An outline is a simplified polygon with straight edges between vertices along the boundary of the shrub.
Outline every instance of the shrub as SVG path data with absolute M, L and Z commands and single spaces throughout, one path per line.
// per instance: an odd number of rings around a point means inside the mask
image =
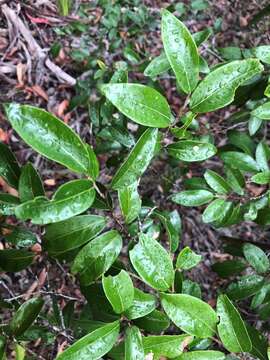
M 164 96 L 153 87 L 128 82 L 126 67 L 119 67 L 109 82 L 99 87 L 103 96 L 99 106 L 90 107 L 94 148 L 82 141 L 74 131 L 50 113 L 30 105 L 6 104 L 5 109 L 7 118 L 13 128 L 26 143 L 43 156 L 62 165 L 77 175 L 75 179 L 62 184 L 49 200 L 46 196 L 38 171 L 29 163 L 21 167 L 6 145 L 0 143 L 0 174 L 10 186 L 18 191 L 18 196 L 0 194 L 1 225 L 8 248 L 0 251 L 1 271 L 15 272 L 23 270 L 36 260 L 31 248 L 39 238 L 20 222 L 31 220 L 31 224 L 42 226 L 42 254 L 46 258 L 69 264 L 71 273 L 77 276 L 87 303 L 82 310 L 73 298 L 61 310 L 54 295 L 51 297 L 54 316 L 50 316 L 48 292 L 21 303 L 20 297 L 2 301 L 2 305 L 16 310 L 9 323 L 2 327 L 1 350 L 3 358 L 7 341 L 15 342 L 19 352 L 22 344 L 38 337 L 50 343 L 46 328 L 60 328 L 74 343 L 57 356 L 59 360 L 81 358 L 98 359 L 106 355 L 112 359 L 142 359 L 151 352 L 155 360 L 164 357 L 184 360 L 225 359 L 228 353 L 249 353 L 256 358 L 267 359 L 267 341 L 263 334 L 245 320 L 234 303 L 252 297 L 250 308 L 258 313 L 262 320 L 268 320 L 270 305 L 269 260 L 263 249 L 252 243 L 228 239 L 226 251 L 236 257 L 213 265 L 213 270 L 222 278 L 241 274 L 226 289 L 220 288 L 215 307 L 202 300 L 199 285 L 187 278 L 187 272 L 199 264 L 203 258 L 188 247 L 180 249 L 181 219 L 177 210 L 158 209 L 150 199 L 141 200 L 138 188 L 140 180 L 154 158 L 165 159 L 173 170 L 181 164 L 182 175 L 188 172 L 192 162 L 197 164 L 213 157 L 217 165 L 223 161 L 222 172 L 206 168 L 208 162 L 202 163 L 203 176 L 185 180 L 186 190 L 170 193 L 169 201 L 183 206 L 205 206 L 201 219 L 215 227 L 227 227 L 245 220 L 250 220 L 262 225 L 269 225 L 269 164 L 270 150 L 263 136 L 266 123 L 270 118 L 270 104 L 263 95 L 268 96 L 267 77 L 263 64 L 269 64 L 270 47 L 264 46 L 240 52 L 244 59 L 218 64 L 209 70 L 206 61 L 199 55 L 198 47 L 211 33 L 207 30 L 191 35 L 186 26 L 167 10 L 162 11 L 162 37 L 164 52 L 146 67 L 144 74 L 154 79 L 163 72 L 174 71 L 180 95 L 185 93 L 186 99 L 178 117 L 173 114 Z M 218 146 L 205 125 L 204 136 L 199 132 L 201 115 L 223 108 L 233 103 L 244 107 L 227 121 L 248 121 L 249 133 L 235 130 L 228 132 L 227 145 Z M 96 153 L 105 153 L 111 155 L 104 170 L 108 178 L 120 159 L 126 158 L 113 174 L 110 184 L 103 182 Z M 248 186 L 252 183 L 262 186 L 259 195 L 253 197 Z M 21 225 L 15 226 L 5 221 L 8 216 L 15 216 Z M 160 241 L 160 224 L 167 232 L 167 242 Z M 72 338 L 67 335 L 66 330 L 72 330 Z M 116 215 L 120 206 L 122 217 Z

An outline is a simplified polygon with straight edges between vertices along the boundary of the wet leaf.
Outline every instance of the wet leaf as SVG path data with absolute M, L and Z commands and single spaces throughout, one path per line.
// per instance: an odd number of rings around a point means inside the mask
M 130 185 L 135 183 L 141 176 L 145 171 L 154 155 L 157 141 L 158 137 L 158 129 L 147 129 L 140 138 L 131 152 L 125 161 L 119 169 L 115 175 L 112 180 L 112 188 L 116 190 Z
M 16 215 L 19 219 L 24 220 L 31 219 L 32 223 L 37 224 L 45 224 L 54 223 L 65 220 L 86 211 L 93 203 L 95 196 L 95 190 L 91 181 L 84 179 L 77 180 L 73 180 L 61 186 L 55 193 L 51 201 L 43 197 L 38 197 L 33 200 L 24 203 L 16 207 L 15 212 Z
M 21 105 L 12 103 L 5 106 L 7 117 L 12 126 L 25 142 L 35 150 L 49 159 L 57 162 L 65 166 L 74 172 L 83 173 L 88 173 L 88 155 L 85 146 L 81 140 L 68 126 L 53 115 L 40 108 L 27 105 Z
M 138 216 L 140 212 L 141 208 L 141 200 L 138 191 L 137 186 L 138 188 L 138 183 L 136 182 L 132 184 L 123 188 L 119 189 L 118 194 L 119 201 L 122 213 L 125 219 L 125 222 L 128 224 L 134 221 Z
M 206 190 L 186 190 L 175 194 L 171 197 L 174 202 L 180 205 L 187 206 L 200 206 L 205 204 L 208 203 L 213 200 L 214 196 L 210 191 Z
M 108 277 L 103 276 L 102 281 L 103 288 L 106 296 L 112 306 L 115 313 L 120 314 L 126 310 L 132 305 L 134 297 L 134 289 L 132 281 L 129 275 L 126 271 L 122 270 L 118 275 L 112 276 L 109 275 Z
M 9 185 L 17 189 L 20 175 L 20 168 L 15 157 L 8 147 L 8 146 L 0 142 L 0 176 L 4 178 Z
M 175 324 L 177 326 L 185 332 L 200 338 L 205 338 L 210 337 L 214 335 L 216 331 L 216 325 L 218 321 L 217 315 L 213 309 L 206 303 L 199 299 L 189 295 L 183 294 L 169 294 L 161 293 L 161 299 L 162 307 L 164 308 L 165 312 L 168 316 Z
M 238 311 L 226 295 L 219 295 L 217 303 L 217 313 L 220 318 L 220 321 L 218 325 L 218 333 L 223 345 L 228 351 L 233 352 L 250 352 L 252 347 L 251 341 L 249 336 L 245 325 Z
M 156 299 L 152 294 L 145 293 L 140 290 L 136 288 L 134 288 L 134 298 L 132 306 L 127 309 L 124 314 L 129 320 L 136 319 L 143 317 L 147 315 L 153 311 L 156 307 L 157 306 Z
M 241 277 L 238 281 L 231 283 L 228 287 L 226 291 L 226 293 L 230 299 L 234 300 L 238 300 L 245 299 L 255 294 L 256 293 L 261 289 L 264 284 L 264 277 L 258 275 L 252 274 L 254 275 L 246 275 Z
M 62 254 L 78 248 L 86 243 L 99 234 L 104 228 L 106 224 L 106 220 L 104 217 L 96 215 L 80 215 L 67 220 L 46 226 L 46 231 L 44 239 L 44 244 L 45 248 L 49 253 L 50 255 L 54 256 Z
M 170 324 L 170 321 L 166 315 L 162 312 L 158 310 L 153 310 L 152 312 L 145 316 L 134 321 L 137 326 L 142 329 L 148 332 L 156 334 L 156 333 L 160 333 L 168 328 Z
M 141 84 L 133 84 L 124 83 L 120 84 L 105 84 L 101 86 L 101 90 L 108 100 L 121 112 L 136 123 L 149 127 L 160 128 L 164 128 L 169 126 L 171 122 L 171 113 L 167 101 L 159 92 L 152 88 Z
M 179 358 L 175 359 L 176 360 L 225 360 L 225 354 L 219 351 L 209 350 L 203 350 L 199 351 L 192 351 L 183 353 Z
M 139 242 L 129 253 L 130 259 L 133 266 L 137 272 L 143 280 L 145 282 L 157 290 L 165 291 L 172 285 L 174 278 L 174 274 L 172 262 L 170 257 L 166 250 L 155 240 L 149 236 L 142 233 L 139 238 Z
M 4 250 L 0 250 L 0 266 L 4 271 L 13 272 L 17 272 L 22 270 L 29 266 L 33 261 L 34 259 L 34 253 L 29 251 L 20 249 L 21 250 L 13 249 L 6 249 Z
M 13 317 L 9 325 L 9 328 L 12 333 L 16 336 L 18 336 L 22 334 L 30 327 L 37 317 L 41 310 L 44 304 L 44 300 L 40 298 L 31 298 L 31 299 L 22 304 L 16 312 Z
M 219 194 L 226 194 L 231 191 L 231 189 L 229 185 L 220 175 L 215 172 L 211 170 L 207 170 L 204 174 L 204 178 L 207 183 L 213 190 Z
M 243 249 L 244 255 L 249 264 L 259 273 L 264 273 L 268 271 L 270 266 L 270 263 L 268 258 L 264 251 L 259 248 L 259 247 L 249 243 L 245 243 L 247 244 L 244 244 Z
M 182 90 L 189 95 L 196 86 L 199 78 L 199 56 L 197 47 L 195 42 L 186 26 L 167 10 L 162 10 L 162 40 L 165 52 L 171 66 L 176 76 L 176 78 Z
M 242 260 L 232 259 L 234 260 L 226 260 L 222 262 L 218 262 L 213 264 L 212 266 L 212 270 L 216 272 L 219 276 L 220 277 L 224 278 L 239 274 L 240 273 L 246 269 L 247 265 L 247 263 Z
M 73 344 L 57 357 L 57 360 L 71 360 L 86 359 L 97 360 L 110 351 L 117 339 L 120 330 L 119 321 L 115 321 L 117 322 L 110 323 L 93 331 L 77 341 Z
M 184 270 L 188 270 L 196 266 L 201 262 L 202 258 L 202 256 L 200 255 L 198 255 L 194 252 L 188 247 L 184 247 L 186 248 L 182 249 L 177 258 L 176 264 L 176 268 L 179 269 Z
M 142 341 L 142 337 L 140 331 L 136 326 L 132 326 L 126 330 L 125 345 L 125 360 L 144 360 L 144 350 Z
M 187 140 L 183 141 L 180 141 L 172 144 L 167 147 L 169 154 L 173 157 L 179 160 L 187 162 L 203 161 L 215 155 L 217 151 L 216 147 L 209 143 L 192 140 Z
M 96 238 L 83 247 L 78 254 L 75 259 L 71 269 L 74 274 L 79 274 L 81 284 L 85 286 L 89 284 L 98 278 L 108 270 L 111 266 L 118 256 L 121 250 L 122 246 L 122 239 L 118 232 L 114 230 L 112 230 L 100 235 Z
M 263 67 L 257 59 L 248 59 L 244 60 L 237 60 L 221 66 L 209 73 L 199 84 L 193 93 L 190 100 L 190 106 L 193 112 L 202 113 L 216 110 L 230 104 L 233 101 L 236 89 L 250 79 L 263 71 Z
M 260 171 L 259 167 L 255 160 L 249 155 L 241 152 L 232 151 L 229 151 L 221 153 L 220 157 L 225 163 L 227 165 L 231 167 L 236 168 L 243 171 L 250 172 L 256 172 Z
M 153 59 L 144 70 L 144 75 L 149 77 L 154 78 L 161 74 L 168 71 L 171 67 L 170 63 L 169 62 L 165 53 L 161 53 L 161 54 Z
M 36 197 L 45 195 L 44 189 L 39 175 L 38 173 L 31 163 L 27 163 L 22 169 L 21 175 L 19 179 L 19 194 L 21 202 L 25 202 L 31 200 L 32 200 Z

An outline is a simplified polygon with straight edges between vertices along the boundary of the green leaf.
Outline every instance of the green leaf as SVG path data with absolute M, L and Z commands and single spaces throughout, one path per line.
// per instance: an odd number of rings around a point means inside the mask
M 178 249 L 179 243 L 179 241 L 181 237 L 182 226 L 181 219 L 177 210 L 175 210 L 171 212 L 163 212 L 155 211 L 155 215 L 159 218 L 165 228 L 167 233 L 170 246 L 170 251 L 174 252 Z
M 137 319 L 145 316 L 152 312 L 156 307 L 157 306 L 156 302 L 156 298 L 151 294 L 145 293 L 140 290 L 136 288 L 134 288 L 134 298 L 132 306 L 127 309 L 124 314 L 129 320 Z
M 217 327 L 218 329 L 218 333 L 223 345 L 228 351 L 233 352 L 250 352 L 252 347 L 251 341 L 249 336 L 245 325 L 238 311 L 226 295 L 219 295 L 217 303 L 217 313 L 220 318 L 220 321 Z
M 141 334 L 139 330 L 136 326 L 132 326 L 132 327 L 127 329 L 126 331 L 125 348 L 125 360 L 144 360 L 144 351 Z
M 119 189 L 118 194 L 119 201 L 121 209 L 121 211 L 125 219 L 125 222 L 128 224 L 134 221 L 138 216 L 140 212 L 141 208 L 141 200 L 138 191 L 137 186 L 138 188 L 138 183 L 136 182 L 132 184 L 123 188 Z
M 180 205 L 187 206 L 200 206 L 205 204 L 208 203 L 213 200 L 214 196 L 210 191 L 206 190 L 186 190 L 188 191 L 183 191 L 179 193 L 172 195 L 172 200 L 176 203 Z
M 21 175 L 19 179 L 19 187 L 18 189 L 21 202 L 25 202 L 31 200 L 32 200 L 36 197 L 45 195 L 44 189 L 39 175 L 36 170 L 32 165 L 31 163 L 27 163 L 22 169 Z
M 167 252 L 156 240 L 152 239 L 149 235 L 141 234 L 139 238 L 139 242 L 129 253 L 130 259 L 133 266 L 142 279 L 146 283 L 152 287 L 157 290 L 165 291 L 170 288 L 173 282 L 174 278 L 174 274 L 172 262 L 171 258 Z
M 192 92 L 198 83 L 199 75 L 199 56 L 197 47 L 195 42 L 186 26 L 167 10 L 162 10 L 162 23 L 161 27 L 162 35 L 162 40 L 165 52 L 171 66 L 176 76 L 178 83 L 183 91 L 188 94 Z
M 132 305 L 134 297 L 134 289 L 132 281 L 129 275 L 126 271 L 122 270 L 119 274 L 115 276 L 109 276 L 107 277 L 103 276 L 102 281 L 103 288 L 106 296 L 112 306 L 115 313 L 120 314 L 126 310 Z
M 194 252 L 187 246 L 180 252 L 177 258 L 176 267 L 178 269 L 184 270 L 188 270 L 196 266 L 201 262 L 202 258 L 202 256 L 200 255 L 198 255 Z
M 87 172 L 90 176 L 92 180 L 96 180 L 98 178 L 99 174 L 99 163 L 95 153 L 92 147 L 88 145 L 86 145 L 86 150 L 88 154 L 88 162 L 89 160 L 88 172 Z
M 154 360 L 160 359 L 161 355 L 168 358 L 174 358 L 182 354 L 182 353 L 189 343 L 193 340 L 192 336 L 186 335 L 164 335 L 160 336 L 151 336 L 143 337 L 143 344 L 145 355 L 152 353 L 154 354 Z
M 268 360 L 267 353 L 268 341 L 261 332 L 256 329 L 256 328 L 251 326 L 248 324 L 246 324 L 247 329 L 250 339 L 252 343 L 252 348 L 250 352 L 254 357 L 259 359 L 262 360 Z
M 244 133 L 240 131 L 233 130 L 228 132 L 229 143 L 239 148 L 246 153 L 252 157 L 255 149 L 255 143 L 247 133 Z
M 200 299 L 201 297 L 201 289 L 198 283 L 192 281 L 188 279 L 187 279 L 183 281 L 182 285 L 182 289 L 181 293 L 184 294 L 190 295 L 192 296 Z
M 31 298 L 31 299 L 22 304 L 16 312 L 13 317 L 9 325 L 9 328 L 13 335 L 18 336 L 22 334 L 30 327 L 37 317 L 41 310 L 44 304 L 44 300 L 40 298 Z
M 229 185 L 220 175 L 215 172 L 211 170 L 207 170 L 204 174 L 204 178 L 207 183 L 213 190 L 219 194 L 226 194 L 231 191 L 231 189 Z
M 193 38 L 195 42 L 198 47 L 209 38 L 212 33 L 212 29 L 210 28 L 205 28 L 205 29 L 200 31 L 193 34 L 192 35 Z
M 20 203 L 20 199 L 12 195 L 4 193 L 0 193 L 0 215 L 14 215 L 15 211 L 15 209 Z
M 144 70 L 144 75 L 149 77 L 154 78 L 163 73 L 168 71 L 171 67 L 171 66 L 169 62 L 165 53 L 161 53 L 161 54 L 153 59 Z
M 256 174 L 252 176 L 250 180 L 255 183 L 258 184 L 266 184 L 270 183 L 270 171 L 263 171 L 265 172 L 261 172 Z
M 59 187 L 59 188 L 54 195 L 51 201 L 43 197 L 38 197 L 33 200 L 23 203 L 15 208 L 15 213 L 18 218 L 22 220 L 31 219 L 32 223 L 37 224 L 46 224 L 53 223 L 65 220 L 86 211 L 93 203 L 95 196 L 95 190 L 91 181 L 86 179 L 80 179 L 76 180 L 73 180 Z
M 14 360 L 24 360 L 25 358 L 26 352 L 25 348 L 18 344 L 16 344 L 15 347 L 16 359 Z
M 5 108 L 8 119 L 12 126 L 25 142 L 35 150 L 49 159 L 57 162 L 65 166 L 74 172 L 83 173 L 87 173 L 89 160 L 85 145 L 83 143 L 79 137 L 63 122 L 51 114 L 42 109 L 27 105 L 20 105 L 12 103 L 5 106 Z
M 257 47 L 253 49 L 252 50 L 252 51 L 257 58 L 263 62 L 267 64 L 270 64 L 270 46 L 268 45 L 262 45 Z
M 138 180 L 145 171 L 154 155 L 158 137 L 158 129 L 147 129 L 142 135 L 129 155 L 125 161 L 119 169 L 113 178 L 111 185 L 114 190 L 124 188 L 138 181 Z
M 216 223 L 218 224 L 224 222 L 228 219 L 232 212 L 233 208 L 233 204 L 222 199 L 216 199 L 207 206 L 202 215 L 203 222 L 208 223 Z
M 249 155 L 241 152 L 233 151 L 228 151 L 221 153 L 220 157 L 225 163 L 227 165 L 231 167 L 236 168 L 243 171 L 250 172 L 256 172 L 260 171 L 260 169 L 256 161 Z
M 256 161 L 260 170 L 263 171 L 269 171 L 270 169 L 268 163 L 269 158 L 270 160 L 270 150 L 268 146 L 265 142 L 261 141 L 257 146 L 256 151 L 255 158 L 256 156 Z
M 222 262 L 218 262 L 213 264 L 212 266 L 212 270 L 216 272 L 219 276 L 220 277 L 224 278 L 239 274 L 240 273 L 245 270 L 247 266 L 246 262 L 242 260 L 232 259 L 234 260 L 226 260 Z
M 118 337 L 120 328 L 118 321 L 111 323 L 107 324 L 104 326 L 97 329 L 83 337 L 73 344 L 57 357 L 57 360 L 71 360 L 86 359 L 97 360 L 110 351 L 116 341 Z
M 259 273 L 264 273 L 268 271 L 270 266 L 270 262 L 266 254 L 258 247 L 252 244 L 248 243 L 244 244 L 243 249 L 244 255 L 249 264 Z
M 80 215 L 67 220 L 46 226 L 46 232 L 44 238 L 44 248 L 48 251 L 50 255 L 55 256 L 71 251 L 80 247 L 89 241 L 100 233 L 104 228 L 106 224 L 106 220 L 104 217 L 96 215 Z
M 162 312 L 158 310 L 153 310 L 152 312 L 145 316 L 134 321 L 137 326 L 142 329 L 150 333 L 160 333 L 168 328 L 170 324 L 170 322 L 167 316 Z
M 183 141 L 180 141 L 172 144 L 167 147 L 169 154 L 173 157 L 179 160 L 187 162 L 203 161 L 215 155 L 217 151 L 216 147 L 209 143 L 192 140 L 187 140 Z
M 118 232 L 114 230 L 111 230 L 99 236 L 90 242 L 82 248 L 76 257 L 72 266 L 71 271 L 76 274 L 79 273 L 80 281 L 82 285 L 88 285 L 92 282 L 98 278 L 108 270 L 111 266 L 118 256 L 121 250 L 122 246 L 122 239 Z
M 122 113 L 135 122 L 145 126 L 157 128 L 167 128 L 171 123 L 171 115 L 170 108 L 166 100 L 159 92 L 152 88 L 141 84 L 133 84 L 124 83 L 120 84 L 105 84 L 101 86 L 101 91 L 112 104 Z
M 251 113 L 251 115 L 256 117 L 257 118 L 264 120 L 270 120 L 270 102 L 267 102 L 259 106 L 254 110 Z
M 236 169 L 227 165 L 225 169 L 226 177 L 227 177 L 226 180 L 229 185 L 233 190 L 235 192 L 240 195 L 242 195 L 244 194 L 245 180 L 245 179 L 240 170 L 236 168 Z
M 217 316 L 214 310 L 206 303 L 199 299 L 189 295 L 183 294 L 169 294 L 161 293 L 161 302 L 164 309 L 169 318 L 173 321 L 175 325 L 185 332 L 192 335 L 202 338 L 212 337 L 215 333 L 218 320 Z
M 9 225 L 5 228 L 10 231 L 5 237 L 6 241 L 19 247 L 30 247 L 36 243 L 38 242 L 37 236 L 32 232 L 26 228 L 9 226 Z
M 33 261 L 34 259 L 35 254 L 32 252 L 24 250 L 10 249 L 0 250 L 0 265 L 2 270 L 10 272 L 17 272 L 22 270 L 29 266 Z
M 226 293 L 230 299 L 234 300 L 238 300 L 245 299 L 255 294 L 256 293 L 261 289 L 264 284 L 264 277 L 258 275 L 252 274 L 254 275 L 246 275 L 241 277 L 238 281 L 231 283 L 228 287 L 226 291 Z
M 184 353 L 176 359 L 174 360 L 225 360 L 225 354 L 219 351 L 210 350 L 202 351 L 204 350 L 200 351 L 196 351 L 186 352 Z
M 193 112 L 202 113 L 216 110 L 230 104 L 233 101 L 236 89 L 250 79 L 263 71 L 263 67 L 257 59 L 247 59 L 245 60 L 234 61 L 224 65 L 220 66 L 205 77 L 199 84 L 193 93 L 190 100 L 190 106 Z
M 8 147 L 4 143 L 0 142 L 0 176 L 4 178 L 7 183 L 12 187 L 17 189 L 20 175 L 20 168 L 15 157 Z

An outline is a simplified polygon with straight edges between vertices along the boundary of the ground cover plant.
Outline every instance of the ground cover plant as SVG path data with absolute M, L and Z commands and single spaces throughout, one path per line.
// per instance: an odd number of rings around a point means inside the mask
M 40 273 L 35 286 L 28 294 L 14 295 L 7 286 L 9 296 L 1 299 L 1 308 L 11 315 L 1 323 L 0 358 L 7 359 L 14 355 L 16 359 L 55 358 L 61 360 L 84 359 L 147 360 L 169 359 L 186 360 L 269 359 L 268 343 L 270 303 L 268 244 L 223 235 L 224 256 L 210 266 L 220 279 L 215 298 L 209 299 L 201 290 L 200 284 L 189 276 L 205 259 L 193 248 L 182 244 L 185 207 L 199 208 L 200 220 L 215 229 L 226 228 L 248 221 L 265 228 L 269 225 L 270 150 L 267 135 L 267 121 L 270 117 L 269 84 L 270 46 L 264 45 L 249 48 L 229 47 L 221 49 L 218 63 L 209 65 L 202 49 L 214 30 L 207 28 L 193 33 L 169 8 L 160 10 L 163 51 L 149 62 L 145 59 L 139 64 L 140 78 L 131 80 L 127 74 L 137 54 L 125 46 L 125 55 L 132 63 L 117 62 L 114 72 L 109 74 L 101 61 L 94 83 L 98 95 L 96 99 L 79 96 L 84 87 L 78 87 L 71 107 L 86 106 L 90 120 L 90 140 L 83 139 L 68 125 L 50 112 L 28 103 L 10 102 L 3 104 L 6 119 L 20 140 L 68 174 L 70 178 L 52 191 L 47 191 L 36 166 L 31 161 L 21 165 L 5 142 L 0 142 L 0 174 L 11 191 L 0 194 L 0 226 L 4 245 L 0 252 L 0 267 L 3 275 L 38 268 L 41 263 L 48 267 L 54 262 L 69 281 L 78 284 L 78 292 L 70 295 L 37 286 L 44 274 Z M 204 116 L 230 107 L 229 128 L 220 142 Z M 170 106 L 160 80 L 165 73 L 171 74 L 178 95 L 183 101 L 181 106 Z M 29 345 L 34 341 L 53 347 L 59 338 L 64 340 L 49 354 L 37 355 Z M 162 181 L 162 201 L 158 201 L 150 189 Z M 59 9 L 66 17 L 70 10 L 70 2 L 59 1 Z M 201 11 L 207 2 L 196 1 L 192 11 Z M 110 36 L 117 42 L 117 21 Z M 186 8 L 178 6 L 177 15 Z M 161 164 L 157 170 L 152 169 L 153 164 Z M 184 178 L 183 185 L 178 186 L 179 178 Z M 151 168 L 154 173 L 147 182 Z

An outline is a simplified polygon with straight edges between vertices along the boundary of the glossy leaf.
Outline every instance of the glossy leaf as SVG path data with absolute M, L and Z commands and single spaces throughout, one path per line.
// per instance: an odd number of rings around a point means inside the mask
M 220 157 L 225 163 L 225 164 L 234 168 L 238 168 L 240 170 L 248 172 L 257 172 L 260 170 L 258 165 L 254 159 L 249 155 L 245 154 L 241 152 L 232 151 L 229 151 L 221 153 Z
M 156 307 L 157 305 L 155 297 L 151 294 L 145 293 L 140 290 L 136 288 L 134 288 L 134 298 L 132 306 L 127 309 L 124 314 L 129 320 L 141 318 L 147 315 L 153 311 Z
M 162 36 L 162 40 L 165 52 L 171 66 L 176 76 L 176 78 L 182 90 L 189 95 L 196 86 L 199 78 L 199 56 L 196 44 L 186 26 L 167 10 L 162 10 L 162 23 L 161 28 Z
M 162 312 L 158 310 L 153 310 L 152 312 L 145 316 L 134 321 L 137 326 L 142 329 L 150 333 L 160 333 L 168 328 L 170 324 L 170 322 L 167 316 Z
M 188 270 L 196 266 L 201 262 L 202 258 L 202 256 L 200 255 L 198 255 L 194 252 L 188 247 L 184 247 L 186 248 L 182 249 L 177 258 L 176 264 L 176 268 L 183 270 Z
M 207 170 L 204 174 L 204 178 L 207 183 L 213 190 L 219 194 L 227 194 L 231 189 L 228 183 L 217 173 L 211 170 Z
M 201 289 L 198 283 L 192 281 L 188 279 L 185 279 L 182 283 L 182 287 L 181 292 L 182 294 L 186 294 L 197 298 L 201 299 Z
M 50 255 L 58 255 L 75 249 L 80 247 L 99 234 L 104 228 L 106 224 L 106 220 L 104 217 L 96 215 L 80 215 L 67 220 L 46 226 L 46 231 L 45 235 L 44 240 L 45 249 L 49 252 Z
M 99 174 L 99 163 L 95 153 L 92 147 L 88 145 L 86 145 L 86 150 L 88 154 L 88 160 L 89 164 L 88 168 L 88 172 L 87 172 L 90 176 L 92 180 L 96 180 L 98 178 Z
M 253 327 L 248 324 L 246 324 L 247 330 L 252 344 L 252 348 L 250 352 L 254 357 L 259 359 L 262 360 L 268 360 L 267 354 L 268 342 L 267 338 L 259 331 L 254 327 Z
M 1 142 L 0 143 L 0 176 L 4 178 L 10 186 L 11 186 L 17 189 L 20 175 L 20 168 L 15 157 L 11 151 L 8 146 Z
M 125 219 L 125 222 L 128 224 L 134 221 L 138 216 L 140 212 L 141 208 L 141 200 L 137 189 L 138 185 L 136 181 L 135 183 L 132 184 L 123 188 L 119 189 L 118 194 L 119 201 L 122 213 Z
M 141 176 L 145 171 L 154 155 L 157 141 L 158 137 L 158 129 L 147 129 L 140 138 L 131 152 L 125 161 L 119 169 L 115 175 L 112 180 L 112 188 L 116 190 L 130 185 L 135 183 Z
M 270 150 L 268 146 L 265 142 L 262 141 L 257 145 L 255 157 L 260 170 L 265 171 L 269 171 L 270 169 L 268 162 L 270 158 Z
M 219 67 L 211 72 L 202 80 L 193 93 L 190 100 L 190 106 L 193 112 L 202 113 L 216 110 L 230 104 L 233 101 L 236 89 L 250 79 L 263 71 L 263 67 L 257 59 L 248 59 L 244 60 L 234 61 Z
M 270 46 L 268 45 L 262 45 L 253 49 L 253 51 L 252 51 L 257 58 L 263 62 L 267 64 L 270 64 Z
M 10 272 L 17 272 L 22 270 L 29 266 L 32 263 L 34 259 L 35 254 L 32 252 L 26 250 L 20 249 L 21 250 L 13 249 L 7 249 L 3 250 L 0 250 L 0 266 L 2 270 Z
M 51 114 L 42 109 L 27 105 L 20 105 L 13 103 L 5 106 L 7 117 L 12 126 L 25 142 L 35 150 L 49 159 L 57 162 L 65 166 L 71 170 L 80 173 L 88 173 L 88 155 L 85 146 L 79 137 L 63 122 Z
M 253 295 L 259 291 L 262 287 L 264 283 L 264 278 L 261 276 L 257 275 L 253 274 L 255 275 L 246 275 L 241 277 L 238 281 L 231 283 L 228 287 L 226 291 L 226 293 L 230 299 L 235 300 L 239 300 L 248 298 L 248 297 Z
M 259 273 L 264 273 L 268 271 L 270 266 L 270 263 L 268 258 L 264 251 L 259 248 L 259 247 L 249 243 L 245 243 L 247 244 L 244 244 L 243 249 L 244 255 L 249 264 Z
M 117 340 L 120 328 L 118 320 L 117 322 L 110 323 L 93 331 L 77 341 L 73 344 L 57 357 L 57 360 L 79 360 L 77 359 L 86 360 L 90 359 L 93 360 L 97 360 L 110 351 L 116 341 Z
M 133 266 L 144 282 L 148 284 L 157 290 L 165 291 L 172 285 L 174 278 L 174 274 L 172 262 L 170 257 L 166 250 L 155 240 L 149 236 L 142 233 L 139 238 L 139 242 L 129 253 L 130 259 Z
M 144 70 L 144 75 L 149 77 L 154 78 L 161 74 L 168 71 L 171 67 L 170 63 L 169 62 L 165 53 L 161 53 L 161 54 L 153 59 Z
M 172 144 L 167 147 L 169 154 L 173 157 L 177 159 L 182 161 L 189 162 L 203 161 L 215 155 L 217 151 L 216 147 L 209 143 L 192 140 L 184 140 Z
M 34 233 L 27 229 L 22 227 L 15 227 L 9 226 L 6 228 L 8 232 L 5 236 L 6 241 L 19 247 L 30 247 L 36 243 L 38 242 L 37 236 Z
M 143 344 L 145 355 L 152 353 L 154 354 L 154 359 L 158 359 L 162 356 L 169 358 L 174 358 L 182 354 L 182 353 L 187 346 L 192 340 L 192 336 L 186 335 L 164 335 L 160 336 L 151 336 L 143 337 Z
M 249 352 L 252 347 L 251 341 L 249 336 L 245 325 L 238 311 L 226 295 L 219 295 L 217 303 L 217 313 L 220 318 L 220 321 L 218 325 L 218 333 L 223 345 L 228 351 L 233 352 Z
M 82 248 L 76 257 L 72 266 L 72 273 L 79 274 L 81 285 L 87 285 L 89 284 L 98 278 L 109 269 L 118 256 L 121 250 L 122 246 L 122 239 L 118 232 L 114 230 L 111 230 L 99 236 L 90 242 Z
M 231 214 L 232 213 L 233 207 L 232 203 L 219 198 L 210 203 L 204 211 L 202 215 L 202 218 L 205 223 L 216 223 L 218 224 L 223 222 L 226 221 Z
M 260 119 L 265 120 L 270 120 L 270 102 L 267 102 L 261 105 L 251 112 L 251 116 L 252 115 Z
M 200 338 L 205 338 L 213 336 L 215 333 L 218 320 L 217 316 L 214 310 L 206 303 L 201 300 L 189 295 L 183 294 L 167 294 L 161 293 L 161 300 L 162 306 L 168 316 L 175 324 L 177 326 L 185 332 Z
M 115 313 L 120 314 L 126 310 L 132 305 L 134 297 L 134 289 L 132 281 L 129 275 L 126 271 L 122 270 L 118 275 L 112 276 L 109 275 L 108 277 L 103 276 L 102 281 L 103 288 L 106 296 L 113 308 Z
M 127 329 L 126 331 L 125 346 L 125 360 L 144 360 L 144 351 L 141 334 L 139 330 L 136 326 L 132 326 L 132 327 Z
M 155 215 L 159 218 L 166 230 L 170 246 L 170 250 L 174 253 L 177 249 L 179 244 L 179 241 L 181 237 L 182 225 L 180 216 L 176 209 L 175 211 L 169 212 L 163 212 L 155 211 Z
M 12 195 L 4 193 L 0 193 L 0 215 L 14 215 L 15 213 L 15 209 L 20 203 L 20 199 Z
M 22 334 L 30 327 L 37 317 L 41 310 L 44 304 L 44 300 L 40 298 L 31 298 L 31 299 L 22 304 L 18 309 L 14 315 L 9 325 L 9 328 L 12 333 L 16 336 L 18 336 Z
M 41 196 L 45 196 L 45 194 L 43 186 L 39 175 L 36 170 L 31 163 L 27 163 L 22 169 L 21 175 L 19 179 L 19 194 L 21 202 L 25 202 L 31 200 L 32 200 L 36 197 Z
M 266 172 L 261 172 L 256 174 L 251 177 L 251 181 L 257 184 L 261 184 L 262 185 L 270 183 L 270 171 L 264 171 Z
M 121 112 L 136 123 L 149 127 L 160 128 L 164 128 L 169 126 L 171 122 L 171 113 L 167 101 L 159 92 L 152 88 L 141 84 L 133 84 L 124 83 L 120 84 L 105 84 L 101 86 L 101 90 L 108 100 Z
M 51 201 L 43 197 L 38 197 L 33 200 L 24 203 L 16 207 L 15 212 L 16 215 L 19 219 L 24 220 L 31 219 L 32 223 L 37 224 L 46 224 L 53 223 L 65 220 L 86 211 L 93 203 L 95 196 L 95 190 L 91 181 L 84 179 L 74 180 L 64 184 L 55 193 Z
M 176 359 L 174 360 L 225 360 L 225 354 L 219 351 L 209 350 L 202 351 L 204 350 L 200 351 L 194 351 L 186 352 L 181 355 Z
M 210 191 L 206 190 L 186 190 L 175 194 L 171 197 L 174 202 L 180 205 L 187 206 L 200 206 L 205 204 L 208 203 L 213 200 L 214 196 Z
M 240 195 L 242 195 L 244 194 L 245 180 L 245 179 L 240 170 L 227 165 L 225 170 L 226 176 L 227 177 L 226 180 L 229 185 L 232 189 L 233 191 Z

